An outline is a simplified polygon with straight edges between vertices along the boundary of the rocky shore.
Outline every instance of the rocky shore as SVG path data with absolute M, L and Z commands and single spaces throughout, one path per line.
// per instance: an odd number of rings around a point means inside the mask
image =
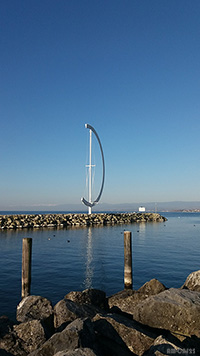
M 116 213 L 114 214 L 102 213 L 87 215 L 89 214 L 44 214 L 20 215 L 0 215 L 0 229 L 5 229 L 42 228 L 62 228 L 73 227 L 86 226 L 105 225 L 124 224 L 144 222 L 162 222 L 167 220 L 166 218 L 157 213 Z
M 140 356 L 151 355 L 161 356 L 168 355 L 200 355 L 200 270 L 190 274 L 181 288 L 172 288 L 168 289 L 158 280 L 154 279 L 146 283 L 139 290 L 124 290 L 109 297 L 101 290 L 89 289 L 79 292 L 70 292 L 54 306 L 46 298 L 39 296 L 29 296 L 24 298 L 17 307 L 16 317 L 17 323 L 12 322 L 5 316 L 0 317 L 0 355 L 5 356 L 17 355 L 22 356 L 132 356 L 136 355 Z

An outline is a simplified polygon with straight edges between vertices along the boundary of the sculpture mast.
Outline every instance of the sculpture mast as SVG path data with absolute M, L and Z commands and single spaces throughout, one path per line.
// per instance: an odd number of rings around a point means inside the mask
M 89 124 L 85 124 L 85 128 L 89 128 L 90 132 L 89 154 L 89 164 L 85 166 L 89 168 L 89 176 L 88 181 L 89 179 L 88 190 L 88 202 L 85 198 L 81 198 L 81 200 L 87 207 L 88 205 L 88 214 L 91 214 L 93 206 L 98 203 L 102 194 L 104 184 L 105 176 L 105 167 L 103 151 L 101 143 L 98 135 L 94 128 L 90 125 Z M 102 183 L 99 195 L 98 196 L 93 203 L 92 198 L 92 167 L 94 167 L 94 165 L 92 165 L 92 132 L 94 133 L 98 141 L 101 153 L 102 158 L 103 172 Z
M 90 134 L 90 138 L 89 149 L 90 147 L 89 154 L 89 165 L 87 165 L 85 166 L 89 168 L 89 185 L 88 190 L 89 188 L 88 193 L 89 203 L 92 203 L 92 167 L 94 167 L 94 165 L 92 165 L 92 132 L 91 128 L 89 132 Z M 91 214 L 92 212 L 92 206 L 88 206 L 88 214 Z M 86 127 L 87 123 L 85 126 Z

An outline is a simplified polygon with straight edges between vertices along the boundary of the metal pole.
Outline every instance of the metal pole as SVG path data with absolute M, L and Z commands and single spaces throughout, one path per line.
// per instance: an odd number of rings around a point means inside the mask
M 22 285 L 21 296 L 22 298 L 26 297 L 30 295 L 31 277 L 31 264 L 32 244 L 32 238 L 23 238 L 22 257 Z
M 90 128 L 90 144 L 89 161 L 89 201 L 91 204 L 92 200 L 92 131 Z M 88 214 L 91 214 L 92 210 L 92 209 L 89 205 L 88 210 Z
M 124 288 L 127 289 L 132 289 L 132 239 L 131 232 L 129 231 L 125 231 L 124 234 Z

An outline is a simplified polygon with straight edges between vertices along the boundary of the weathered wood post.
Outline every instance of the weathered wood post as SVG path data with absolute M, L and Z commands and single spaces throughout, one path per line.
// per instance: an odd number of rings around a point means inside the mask
M 132 239 L 131 232 L 129 231 L 124 231 L 124 288 L 127 289 L 132 289 Z
M 23 238 L 22 257 L 22 282 L 21 299 L 30 295 L 31 277 L 31 265 L 32 245 L 32 238 Z

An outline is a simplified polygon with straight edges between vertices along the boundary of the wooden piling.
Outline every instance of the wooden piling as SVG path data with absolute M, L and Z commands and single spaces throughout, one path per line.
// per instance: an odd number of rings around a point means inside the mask
M 132 239 L 131 232 L 129 231 L 124 231 L 124 288 L 127 289 L 132 289 Z
M 31 277 L 31 265 L 32 245 L 32 238 L 23 238 L 22 255 L 22 282 L 21 299 L 30 295 Z

